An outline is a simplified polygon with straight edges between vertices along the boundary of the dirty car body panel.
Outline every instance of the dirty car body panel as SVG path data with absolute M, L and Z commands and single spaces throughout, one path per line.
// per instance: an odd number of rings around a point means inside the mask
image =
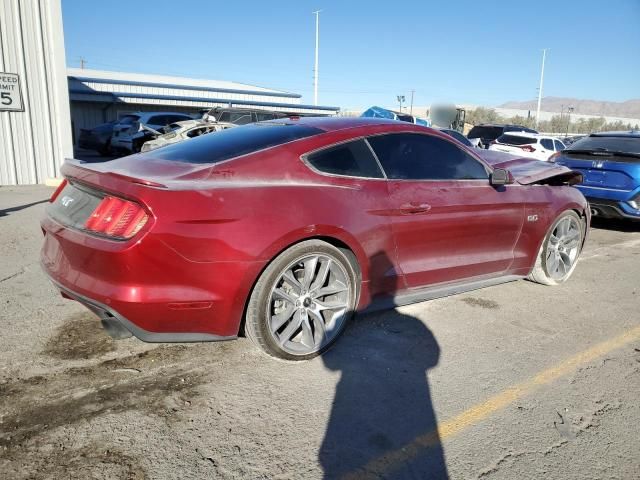
M 389 120 L 306 118 L 242 126 L 99 165 L 70 160 L 61 167 L 66 183 L 54 196 L 41 225 L 45 236 L 41 256 L 42 267 L 63 294 L 86 305 L 108 323 L 115 323 L 145 341 L 191 341 L 235 338 L 239 334 L 247 301 L 260 274 L 279 253 L 305 239 L 320 239 L 352 252 L 359 269 L 359 312 L 380 305 L 396 305 L 526 276 L 532 269 L 541 244 L 554 219 L 563 211 L 573 209 L 589 223 L 588 205 L 581 193 L 567 185 L 574 174 L 565 167 L 465 147 L 434 129 Z M 479 179 L 396 180 L 381 166 L 377 178 L 328 172 L 310 163 L 308 154 L 353 141 L 371 148 L 376 137 L 408 134 L 451 146 L 476 163 Z M 120 237 L 90 230 L 91 222 L 102 204 L 114 201 L 143 220 L 133 230 L 126 225 Z M 488 179 L 495 167 L 509 170 L 512 182 L 493 187 Z

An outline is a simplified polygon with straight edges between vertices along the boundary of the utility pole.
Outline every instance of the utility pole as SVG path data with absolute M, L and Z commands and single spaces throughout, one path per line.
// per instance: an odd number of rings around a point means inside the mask
M 414 98 L 414 94 L 415 90 L 412 89 L 411 92 L 410 109 L 410 115 L 412 115 L 413 103 Z
M 405 100 L 405 96 L 403 95 L 397 95 L 397 99 L 399 103 L 399 110 L 401 114 L 402 112 L 402 104 Z
M 318 63 L 319 41 L 319 13 L 322 11 L 320 10 L 311 13 L 316 14 L 316 21 L 315 44 L 315 53 L 314 76 L 314 105 L 318 105 Z
M 538 96 L 537 110 L 536 119 L 536 129 L 537 129 L 539 121 L 540 112 L 542 96 L 543 92 L 543 87 L 544 69 L 547 49 L 543 49 L 543 53 L 541 73 L 539 89 Z
M 82 57 L 80 57 L 80 68 L 83 69 L 85 68 L 85 64 L 86 62 L 84 58 Z
M 568 111 L 567 109 L 568 114 L 566 130 L 565 134 L 565 138 L 567 138 L 570 124 L 570 116 L 573 111 L 574 111 L 574 107 L 572 106 L 568 106 Z

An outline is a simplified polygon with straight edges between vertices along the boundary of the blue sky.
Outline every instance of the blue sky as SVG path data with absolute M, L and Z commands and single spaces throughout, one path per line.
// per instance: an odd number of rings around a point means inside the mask
M 319 103 L 353 109 L 374 104 L 393 105 L 397 94 L 409 95 L 415 89 L 414 105 L 425 105 L 435 102 L 494 105 L 510 100 L 528 100 L 537 96 L 542 48 L 549 48 L 545 73 L 544 95 L 616 101 L 640 97 L 640 0 L 572 1 L 402 1 L 389 2 L 333 0 L 209 1 L 199 0 L 110 1 L 62 0 L 67 64 L 76 67 L 83 56 L 89 68 L 229 80 L 302 93 L 305 104 L 313 101 L 314 10 L 321 9 Z

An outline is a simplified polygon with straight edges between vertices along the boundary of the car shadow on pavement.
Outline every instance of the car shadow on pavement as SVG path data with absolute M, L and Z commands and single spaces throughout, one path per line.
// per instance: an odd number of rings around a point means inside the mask
M 448 475 L 443 449 L 440 440 L 427 377 L 427 370 L 437 365 L 440 353 L 438 343 L 429 329 L 418 318 L 392 310 L 375 314 L 361 315 L 354 320 L 347 333 L 337 343 L 335 347 L 321 357 L 327 369 L 341 372 L 341 378 L 336 389 L 330 417 L 319 455 L 319 460 L 326 479 L 347 478 L 390 478 L 447 479 Z M 381 260 L 392 266 L 384 253 Z
M 608 219 L 602 218 L 592 217 L 591 226 L 593 228 L 599 229 L 610 230 L 627 233 L 640 232 L 640 221 L 627 220 L 613 219 Z
M 17 206 L 4 209 L 0 209 L 0 218 L 6 216 L 10 213 L 22 210 L 30 207 L 36 205 L 48 202 L 50 200 L 48 199 L 43 199 L 45 200 L 41 200 L 22 205 Z

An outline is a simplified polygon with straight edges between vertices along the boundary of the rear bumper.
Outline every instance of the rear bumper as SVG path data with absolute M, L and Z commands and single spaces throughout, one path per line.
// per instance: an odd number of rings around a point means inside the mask
M 226 340 L 237 336 L 252 282 L 262 266 L 260 262 L 226 261 L 210 262 L 192 261 L 177 252 L 162 239 L 154 235 L 146 235 L 141 240 L 128 242 L 115 242 L 92 237 L 84 233 L 62 226 L 47 216 L 41 221 L 45 237 L 41 253 L 41 267 L 63 295 L 81 303 L 99 316 L 106 327 L 112 326 L 122 334 L 124 329 L 143 341 L 152 342 L 184 342 Z
M 207 333 L 187 332 L 151 332 L 141 328 L 111 308 L 94 300 L 88 298 L 60 285 L 60 284 L 53 280 L 51 281 L 65 297 L 79 302 L 99 317 L 103 326 L 109 335 L 115 338 L 126 338 L 133 335 L 140 340 L 151 343 L 160 343 L 222 341 L 236 339 L 238 336 L 224 336 Z
M 640 220 L 640 210 L 635 210 L 625 202 L 620 202 L 612 200 L 597 198 L 587 197 L 591 211 L 593 217 L 608 218 L 616 218 L 625 219 Z

